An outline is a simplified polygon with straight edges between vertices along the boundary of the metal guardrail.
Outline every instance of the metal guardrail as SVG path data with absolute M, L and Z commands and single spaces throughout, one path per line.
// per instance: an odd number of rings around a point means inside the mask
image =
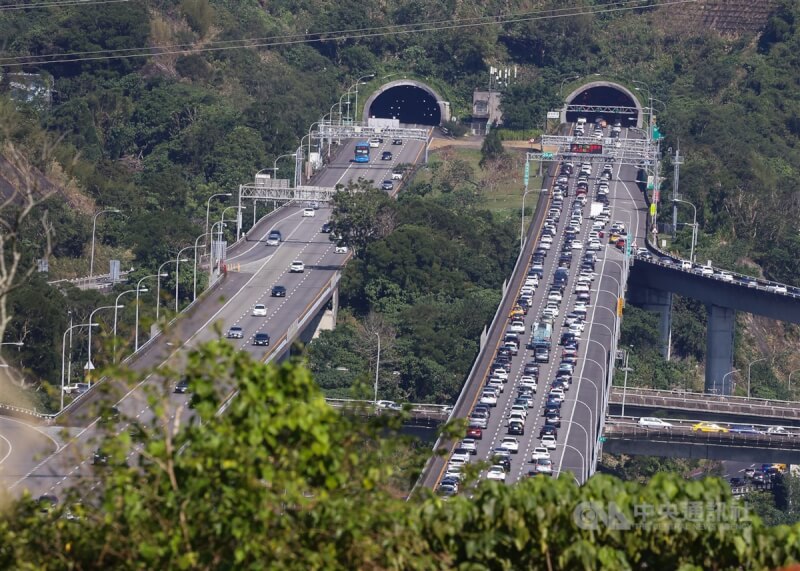
M 704 444 L 732 447 L 741 447 L 769 449 L 800 450 L 800 439 L 793 436 L 773 434 L 769 435 L 728 432 L 697 432 L 689 430 L 685 427 L 675 427 L 679 429 L 665 429 L 643 428 L 633 424 L 620 424 L 608 422 L 604 434 L 605 438 L 619 438 L 629 440 L 681 443 Z
M 612 391 L 611 403 L 617 405 L 622 404 L 624 398 L 625 405 L 636 406 L 661 407 L 667 409 L 674 409 L 681 408 L 688 410 L 710 412 L 722 414 L 747 414 L 753 416 L 763 416 L 780 420 L 785 419 L 800 420 L 800 403 L 791 401 L 782 401 L 697 393 L 636 388 L 623 389 L 617 385 Z
M 443 422 L 447 420 L 451 412 L 452 407 L 448 405 L 441 405 L 421 403 L 396 403 L 400 406 L 413 417 L 422 418 Z M 398 411 L 391 409 L 379 407 L 372 401 L 353 399 L 345 399 L 325 398 L 326 402 L 331 406 L 335 408 L 348 408 L 352 407 L 355 410 L 370 411 L 375 415 L 379 415 L 382 413 L 393 413 Z

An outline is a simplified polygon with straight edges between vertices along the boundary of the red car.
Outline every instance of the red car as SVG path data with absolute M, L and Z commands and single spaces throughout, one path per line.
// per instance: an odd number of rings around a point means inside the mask
M 470 438 L 478 439 L 482 439 L 482 429 L 480 428 L 474 427 L 470 427 L 467 431 L 466 436 Z

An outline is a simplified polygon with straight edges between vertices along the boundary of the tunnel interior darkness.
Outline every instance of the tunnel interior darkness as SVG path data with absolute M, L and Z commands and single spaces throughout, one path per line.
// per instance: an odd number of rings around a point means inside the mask
M 570 105 L 615 106 L 636 108 L 638 104 L 626 93 L 614 87 L 608 86 L 595 86 L 582 91 L 575 96 L 572 100 L 567 102 Z M 635 111 L 631 114 L 611 113 L 589 113 L 577 111 L 568 111 L 566 115 L 566 121 L 571 123 L 576 121 L 578 117 L 585 117 L 589 123 L 593 123 L 597 118 L 601 117 L 610 123 L 620 122 L 623 127 L 636 126 L 637 115 Z
M 388 89 L 376 97 L 370 106 L 369 117 L 386 118 L 396 118 L 403 124 L 440 125 L 441 121 L 441 112 L 434 96 L 423 89 L 409 85 L 402 85 Z

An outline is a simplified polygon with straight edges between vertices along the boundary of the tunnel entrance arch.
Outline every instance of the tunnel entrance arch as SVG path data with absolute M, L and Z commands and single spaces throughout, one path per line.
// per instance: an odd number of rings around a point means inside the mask
M 627 88 L 617 83 L 608 81 L 593 81 L 577 88 L 568 95 L 561 113 L 561 123 L 575 122 L 578 117 L 586 117 L 591 124 L 597 117 L 602 117 L 611 123 L 620 122 L 623 127 L 633 127 L 642 128 L 644 121 L 644 110 L 636 95 Z
M 450 104 L 441 97 L 437 92 L 427 85 L 416 80 L 401 79 L 384 84 L 368 97 L 365 103 L 362 118 L 365 124 L 369 118 L 379 118 L 398 119 L 401 124 L 439 125 L 450 120 Z

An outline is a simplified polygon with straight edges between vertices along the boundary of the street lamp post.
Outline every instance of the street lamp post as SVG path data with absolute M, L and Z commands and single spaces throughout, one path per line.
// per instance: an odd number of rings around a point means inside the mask
M 747 390 L 747 397 L 750 398 L 751 394 L 751 368 L 753 364 L 767 360 L 767 358 L 761 358 L 748 363 Z
M 138 297 L 140 292 L 147 292 L 147 288 L 140 289 L 138 283 L 136 289 L 127 290 L 122 292 L 117 296 L 114 307 L 113 332 L 113 359 L 116 364 L 117 329 L 118 317 L 118 309 L 125 306 L 119 303 L 121 297 L 126 294 L 135 292 L 137 295 L 137 310 L 138 308 Z
M 525 199 L 526 195 L 534 189 L 526 189 L 523 193 L 522 199 L 521 214 L 520 239 L 520 255 L 522 252 L 524 240 L 524 223 L 525 215 L 524 217 Z
M 673 203 L 674 202 L 682 203 L 690 205 L 693 209 L 693 218 L 692 229 L 693 227 L 692 235 L 690 255 L 690 262 L 694 264 L 694 251 L 695 249 L 698 231 L 697 224 L 697 211 L 696 206 L 692 203 L 686 200 L 680 199 L 673 199 Z
M 359 112 L 358 111 L 358 87 L 361 83 L 363 79 L 371 79 L 375 77 L 375 74 L 368 74 L 359 78 L 355 84 L 356 89 L 355 90 L 355 113 Z
M 566 82 L 569 81 L 580 78 L 582 76 L 578 75 L 568 77 L 562 80 L 559 91 L 559 97 L 561 97 L 563 92 L 563 87 Z
M 288 154 L 283 154 L 278 156 L 274 161 L 273 171 L 274 173 L 274 177 L 277 178 L 278 169 L 277 166 L 277 162 L 282 158 L 292 157 L 296 157 L 296 153 L 286 153 Z
M 209 288 L 213 279 L 214 263 L 214 255 L 213 246 L 214 228 L 218 225 L 225 225 L 220 221 L 213 224 L 209 233 L 211 238 L 210 243 L 211 241 L 212 246 L 210 254 L 209 267 Z
M 374 390 L 374 404 L 377 405 L 378 387 L 379 378 L 380 356 L 381 347 L 380 336 L 378 332 L 374 332 L 378 340 L 377 354 L 376 365 L 375 377 Z
M 193 280 L 193 301 L 197 300 L 196 299 L 197 279 L 197 271 L 198 261 L 197 257 L 198 247 L 198 243 L 201 238 L 205 239 L 209 233 L 199 235 L 195 241 L 194 250 Z M 205 244 L 203 247 L 205 248 Z M 254 210 L 255 213 L 255 207 Z
M 789 373 L 788 382 L 788 389 L 791 394 L 791 379 L 793 374 L 797 372 L 800 372 L 800 369 L 792 371 Z
M 141 288 L 141 283 L 146 279 L 157 277 L 159 281 L 159 292 L 160 290 L 160 277 L 167 277 L 168 273 L 162 273 L 160 274 L 155 274 L 146 276 L 140 279 L 137 283 L 136 293 L 135 336 L 135 348 L 134 352 L 138 351 L 139 347 L 139 293 L 147 290 Z M 158 298 L 157 303 L 158 305 Z
M 72 335 L 72 330 L 81 327 L 93 327 L 99 324 L 89 322 L 91 323 L 70 325 L 64 333 L 62 341 L 62 356 L 61 379 L 61 387 L 60 410 L 63 410 L 64 406 L 65 371 L 66 353 L 66 341 L 68 333 L 71 339 Z
M 727 377 L 732 374 L 741 371 L 738 369 L 733 369 L 727 373 L 723 375 L 722 380 L 722 391 L 724 391 L 726 377 Z M 716 381 L 715 383 L 714 392 L 719 395 L 720 391 L 716 386 Z
M 168 276 L 166 272 L 162 272 L 162 268 L 166 265 L 172 262 L 172 260 L 168 260 L 160 265 L 157 272 L 157 289 L 156 302 L 157 300 L 156 309 L 156 323 L 159 319 L 160 297 L 160 278 Z
M 624 350 L 624 365 L 621 370 L 626 374 L 624 376 L 623 393 L 621 409 L 621 416 L 624 417 L 625 415 L 625 406 L 627 386 L 628 373 L 631 369 L 628 365 L 629 354 L 629 350 Z
M 90 260 L 90 265 L 89 278 L 93 278 L 93 267 L 95 247 L 96 223 L 98 216 L 104 213 L 117 213 L 122 212 L 116 208 L 108 208 L 110 209 L 105 209 L 98 212 L 93 216 L 93 223 L 92 238 Z
M 176 257 L 176 274 L 175 281 L 176 279 L 175 290 L 175 308 L 176 314 L 179 310 L 179 266 L 180 262 L 184 261 L 188 261 L 188 259 L 181 259 L 181 255 L 184 251 L 197 247 L 195 246 L 187 246 L 179 251 L 178 255 Z
M 91 388 L 91 372 L 94 368 L 92 361 L 92 329 L 90 326 L 89 330 L 87 354 L 87 364 L 86 364 L 88 384 Z M 88 323 L 93 323 L 94 315 L 99 311 L 107 309 L 117 309 L 124 306 L 116 305 L 111 305 L 107 306 L 104 306 L 97 308 L 91 312 Z
M 222 196 L 231 197 L 233 193 L 217 193 L 210 196 L 207 201 L 207 211 L 206 216 L 205 233 L 208 234 L 209 230 L 210 203 L 211 200 L 215 197 Z

